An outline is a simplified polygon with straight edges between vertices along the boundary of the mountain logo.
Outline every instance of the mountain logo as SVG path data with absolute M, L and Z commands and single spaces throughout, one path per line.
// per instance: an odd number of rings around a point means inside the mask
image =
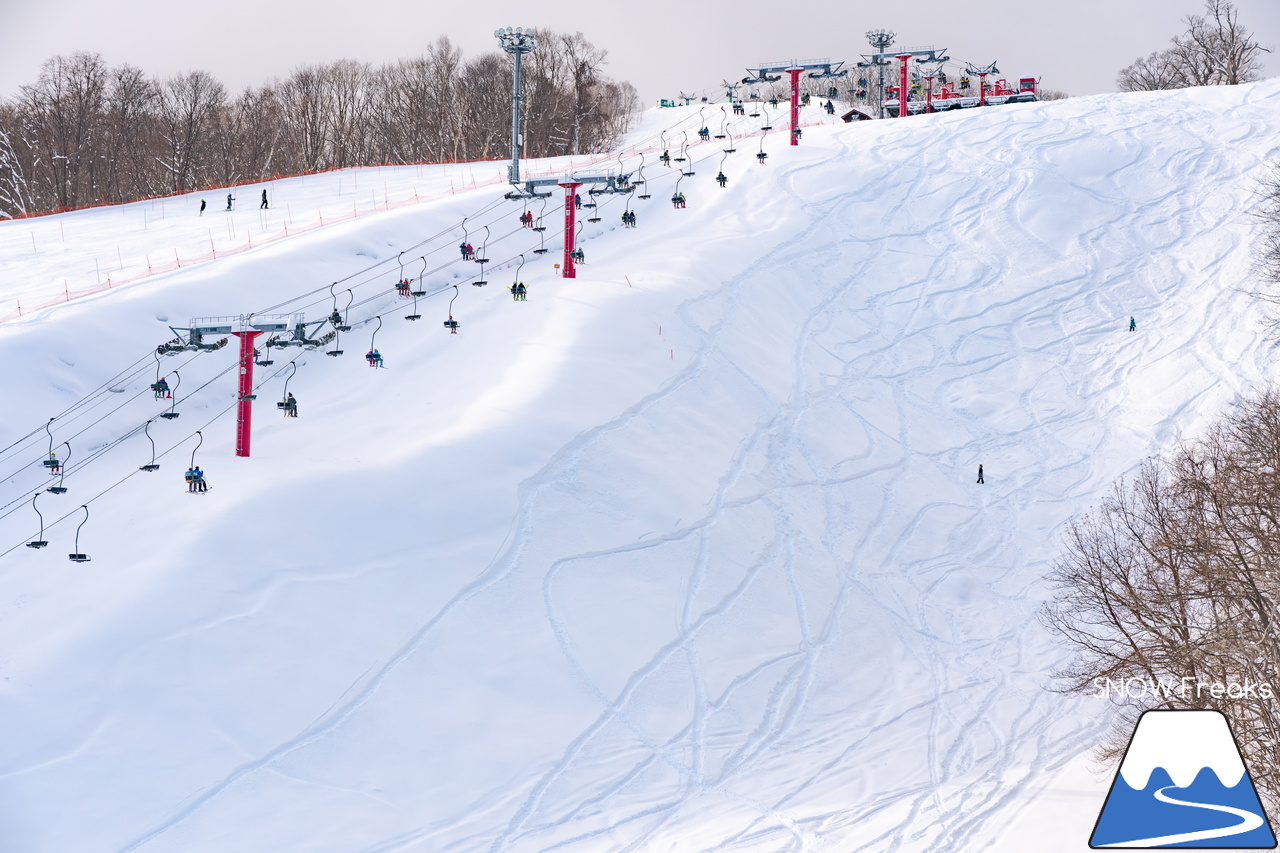
M 1215 710 L 1151 710 L 1141 715 L 1096 824 L 1088 846 L 1094 849 L 1126 848 L 1131 849 L 1186 848 L 1273 849 L 1278 845 L 1226 717 Z

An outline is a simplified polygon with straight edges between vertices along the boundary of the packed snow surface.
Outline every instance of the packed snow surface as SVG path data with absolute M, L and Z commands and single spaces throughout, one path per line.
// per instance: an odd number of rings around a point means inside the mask
M 1091 98 L 807 129 L 798 148 L 750 117 L 722 121 L 718 106 L 652 111 L 621 153 L 594 158 L 593 168 L 626 167 L 650 198 L 587 195 L 579 277 L 559 278 L 561 195 L 527 205 L 549 230 L 522 229 L 523 202 L 504 200 L 500 163 L 340 172 L 271 184 L 271 212 L 252 210 L 261 188 L 245 186 L 231 215 L 216 193 L 138 205 L 0 224 L 0 300 L 47 301 L 142 257 L 280 231 L 292 210 L 352 209 L 362 215 L 31 313 L 0 325 L 7 416 L 0 425 L 0 848 L 26 853 L 208 851 L 818 851 L 1083 850 L 1108 783 L 1080 767 L 1108 723 L 1105 700 L 1056 694 L 1051 673 L 1069 654 L 1035 619 L 1064 523 L 1097 502 L 1118 476 L 1188 435 L 1270 373 L 1271 354 L 1250 275 L 1255 190 L 1280 141 L 1280 81 L 1245 86 Z M 317 324 L 336 308 L 353 328 L 317 348 L 271 348 L 271 365 L 258 366 L 251 458 L 235 457 L 236 339 L 217 352 L 153 355 L 191 317 L 299 312 Z M 67 463 L 64 495 L 45 493 L 49 446 Z M 212 490 L 189 496 L 182 475 L 195 455 Z M 735 146 L 696 139 L 698 125 L 731 130 Z M 153 399 L 156 375 L 181 383 L 173 400 Z M 483 268 L 458 257 L 464 238 L 491 260 Z M 286 379 L 301 416 L 278 416 Z M 426 294 L 415 303 L 394 293 L 402 277 Z M 376 344 L 387 367 L 370 369 L 361 355 Z M 520 304 L 504 289 L 519 279 L 530 291 Z

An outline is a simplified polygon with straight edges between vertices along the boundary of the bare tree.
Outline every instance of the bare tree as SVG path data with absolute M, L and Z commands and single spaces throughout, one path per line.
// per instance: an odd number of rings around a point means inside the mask
M 69 57 L 56 57 L 43 63 L 38 83 L 20 88 L 20 103 L 25 140 L 32 150 L 34 171 L 32 176 L 41 183 L 55 206 L 68 207 L 96 200 L 90 174 L 102 113 L 107 76 L 102 57 L 97 53 L 79 52 Z
M 1147 57 L 1138 59 L 1132 64 L 1121 70 L 1116 79 L 1117 88 L 1121 91 L 1141 91 L 1175 89 L 1187 85 L 1179 62 L 1173 50 L 1168 49 L 1151 53 Z
M 226 94 L 223 85 L 206 72 L 195 71 L 174 76 L 161 87 L 158 113 L 164 149 L 158 160 L 170 177 L 171 191 L 182 193 L 198 185 L 197 178 L 207 167 L 216 120 L 225 106 Z
M 1131 483 L 1119 485 L 1097 510 L 1069 527 L 1065 553 L 1050 576 L 1059 594 L 1044 610 L 1044 621 L 1077 649 L 1076 661 L 1061 673 L 1066 691 L 1109 694 L 1122 710 L 1122 722 L 1110 747 L 1112 756 L 1121 749 L 1134 719 L 1147 708 L 1217 708 L 1229 716 L 1244 748 L 1261 794 L 1280 803 L 1280 711 L 1271 700 L 1280 684 L 1280 504 L 1280 393 L 1270 391 L 1237 407 L 1202 439 L 1182 447 L 1168 459 L 1146 463 Z M 1129 686 L 1135 682 L 1145 687 L 1135 693 Z M 1110 685 L 1127 685 L 1112 695 Z
M 1180 88 L 1190 86 L 1215 85 L 1233 85 L 1261 79 L 1261 54 L 1268 52 L 1238 20 L 1238 11 L 1231 0 L 1205 0 L 1205 15 L 1190 15 L 1183 20 L 1187 27 L 1185 32 L 1173 38 L 1170 49 L 1153 53 L 1122 70 L 1117 78 L 1117 86 L 1123 91 Z

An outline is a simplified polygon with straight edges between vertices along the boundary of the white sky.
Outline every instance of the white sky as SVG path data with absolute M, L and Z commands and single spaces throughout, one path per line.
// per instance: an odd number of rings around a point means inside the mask
M 218 4 L 176 4 L 159 0 L 0 0 L 0 97 L 12 97 L 21 84 L 34 81 L 45 58 L 79 49 L 99 51 L 111 65 L 126 62 L 161 76 L 192 69 L 208 70 L 234 91 L 287 74 L 297 65 L 349 58 L 381 63 L 414 56 L 439 35 L 447 35 L 470 57 L 497 47 L 491 31 L 500 26 L 542 26 L 561 31 L 579 31 L 610 54 L 609 75 L 635 83 L 646 102 L 742 77 L 747 66 L 779 60 L 817 58 L 856 61 L 869 48 L 862 33 L 881 27 L 898 32 L 898 46 L 934 45 L 947 48 L 954 59 L 982 64 L 996 60 L 1006 77 L 1038 76 L 1044 85 L 1078 95 L 1113 91 L 1115 72 L 1139 56 L 1164 47 L 1182 28 L 1181 17 L 1201 10 L 1200 0 L 1077 0 L 1068 11 L 1061 3 L 978 4 L 929 0 L 898 4 L 817 0 L 794 14 L 788 3 L 708 4 L 651 0 L 625 6 L 603 0 L 546 4 L 536 11 L 526 2 L 488 0 L 479 12 L 467 3 L 425 3 L 406 0 L 365 0 L 358 4 L 289 0 L 225 0 Z M 1236 0 L 1242 19 L 1267 47 L 1280 48 L 1280 1 Z M 1280 75 L 1280 55 L 1267 56 L 1268 75 Z

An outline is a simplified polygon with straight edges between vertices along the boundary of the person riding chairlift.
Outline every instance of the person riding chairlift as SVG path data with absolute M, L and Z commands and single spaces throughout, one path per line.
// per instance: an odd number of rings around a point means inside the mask
M 671 158 L 668 150 L 665 150 L 659 158 L 665 167 L 670 165 Z
M 725 188 L 727 184 L 727 178 L 722 171 L 716 176 L 716 180 L 722 188 Z
M 284 409 L 286 417 L 297 417 L 297 402 L 292 392 L 288 392 L 285 401 Z
M 170 389 L 166 379 L 162 378 L 152 386 L 156 399 L 166 398 L 170 397 Z
M 459 247 L 463 260 L 470 260 L 474 258 L 474 247 L 469 243 L 464 241 Z
M 366 358 L 370 367 L 383 367 L 383 358 L 377 349 L 372 349 L 366 353 Z
M 410 282 L 408 279 L 404 279 L 397 284 L 396 288 L 399 295 L 403 297 L 406 297 L 410 295 Z
M 673 195 L 671 200 L 675 208 L 686 208 L 686 198 L 683 193 L 678 192 Z

